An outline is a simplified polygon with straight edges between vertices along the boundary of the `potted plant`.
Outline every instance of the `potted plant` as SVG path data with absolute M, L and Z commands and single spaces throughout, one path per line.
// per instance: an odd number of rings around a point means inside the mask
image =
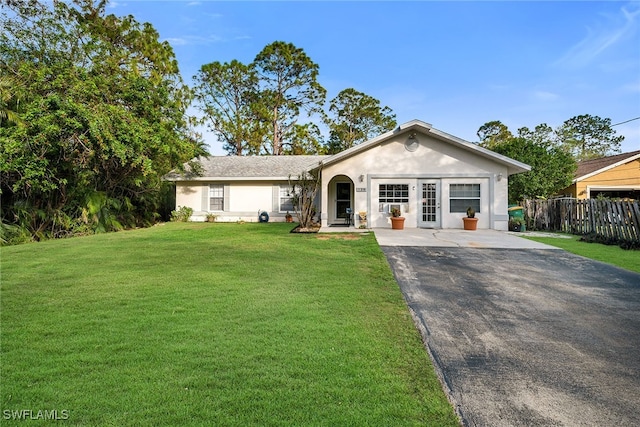
M 212 213 L 208 213 L 206 216 L 206 222 L 215 222 L 218 216 L 218 215 Z
M 467 217 L 463 217 L 464 230 L 476 230 L 477 228 L 477 224 L 478 218 L 475 218 L 475 211 L 472 207 L 468 207 L 467 210 Z
M 391 209 L 391 217 L 392 229 L 399 230 L 403 230 L 405 218 L 401 216 L 401 211 L 399 208 L 395 207 Z
M 285 219 L 287 223 L 291 223 L 293 220 L 293 218 L 291 214 L 287 211 L 285 217 Z
M 367 228 L 367 212 L 365 211 L 359 211 L 358 214 L 360 222 L 359 228 L 363 229 Z

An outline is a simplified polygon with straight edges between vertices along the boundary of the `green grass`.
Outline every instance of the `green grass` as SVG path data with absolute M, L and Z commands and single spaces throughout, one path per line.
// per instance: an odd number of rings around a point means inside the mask
M 576 236 L 563 234 L 558 234 L 558 237 L 534 237 L 523 234 L 526 238 L 563 249 L 571 253 L 617 266 L 631 271 L 640 272 L 640 251 L 636 250 L 624 250 L 618 246 L 595 243 L 591 243 L 579 241 L 580 236 Z
M 219 224 L 173 223 L 153 228 L 2 248 L 0 422 L 17 423 L 6 419 L 9 410 L 56 411 L 68 417 L 64 425 L 108 426 L 211 425 L 264 426 L 459 425 L 443 392 L 386 261 L 372 234 L 347 239 L 344 235 L 297 235 L 288 233 L 292 224 Z

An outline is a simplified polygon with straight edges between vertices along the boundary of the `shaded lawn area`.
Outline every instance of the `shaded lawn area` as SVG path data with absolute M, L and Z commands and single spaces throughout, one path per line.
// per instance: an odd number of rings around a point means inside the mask
M 171 223 L 153 228 L 1 248 L 1 410 L 67 411 L 66 425 L 285 425 L 431 425 L 436 426 L 459 425 L 452 408 L 447 401 L 387 263 L 373 236 L 288 234 L 292 224 L 239 224 Z
M 626 250 L 614 245 L 606 245 L 599 243 L 593 243 L 580 241 L 581 236 L 569 235 L 562 233 L 558 233 L 558 237 L 549 237 L 529 236 L 525 234 L 522 236 L 531 240 L 557 247 L 563 249 L 568 252 L 588 258 L 617 266 L 632 271 L 640 273 L 640 250 Z

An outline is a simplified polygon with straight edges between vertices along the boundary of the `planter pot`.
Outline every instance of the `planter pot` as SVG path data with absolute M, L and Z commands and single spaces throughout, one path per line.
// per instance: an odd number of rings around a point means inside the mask
M 464 226 L 464 230 L 468 230 L 472 231 L 477 229 L 477 226 L 478 218 L 471 218 L 465 217 L 463 218 Z
M 287 223 L 289 223 L 293 222 L 293 220 L 292 216 L 287 216 L 289 217 L 285 217 Z
M 392 229 L 397 230 L 403 230 L 404 228 L 404 224 L 405 218 L 403 217 L 391 217 L 391 219 Z

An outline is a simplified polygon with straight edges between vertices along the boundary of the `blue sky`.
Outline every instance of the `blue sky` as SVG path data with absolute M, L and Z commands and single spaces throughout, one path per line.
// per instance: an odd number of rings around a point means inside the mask
M 110 3 L 108 13 L 134 16 L 138 21 L 151 23 L 173 47 L 184 79 L 189 84 L 201 65 L 215 61 L 227 62 L 233 59 L 249 64 L 266 45 L 277 40 L 292 42 L 320 66 L 319 81 L 327 90 L 327 102 L 342 90 L 351 87 L 378 99 L 393 110 L 399 123 L 420 119 L 441 130 L 470 141 L 477 141 L 477 129 L 490 120 L 501 120 L 514 134 L 522 125 L 532 129 L 541 122 L 556 127 L 575 115 L 589 114 L 611 119 L 614 124 L 640 117 L 640 2 L 607 1 L 467 2 L 460 1 L 354 2 L 159 1 L 124 0 Z M 613 127 L 619 135 L 624 135 L 623 152 L 640 150 L 640 119 Z M 220 144 L 204 132 L 213 154 L 224 154 Z

